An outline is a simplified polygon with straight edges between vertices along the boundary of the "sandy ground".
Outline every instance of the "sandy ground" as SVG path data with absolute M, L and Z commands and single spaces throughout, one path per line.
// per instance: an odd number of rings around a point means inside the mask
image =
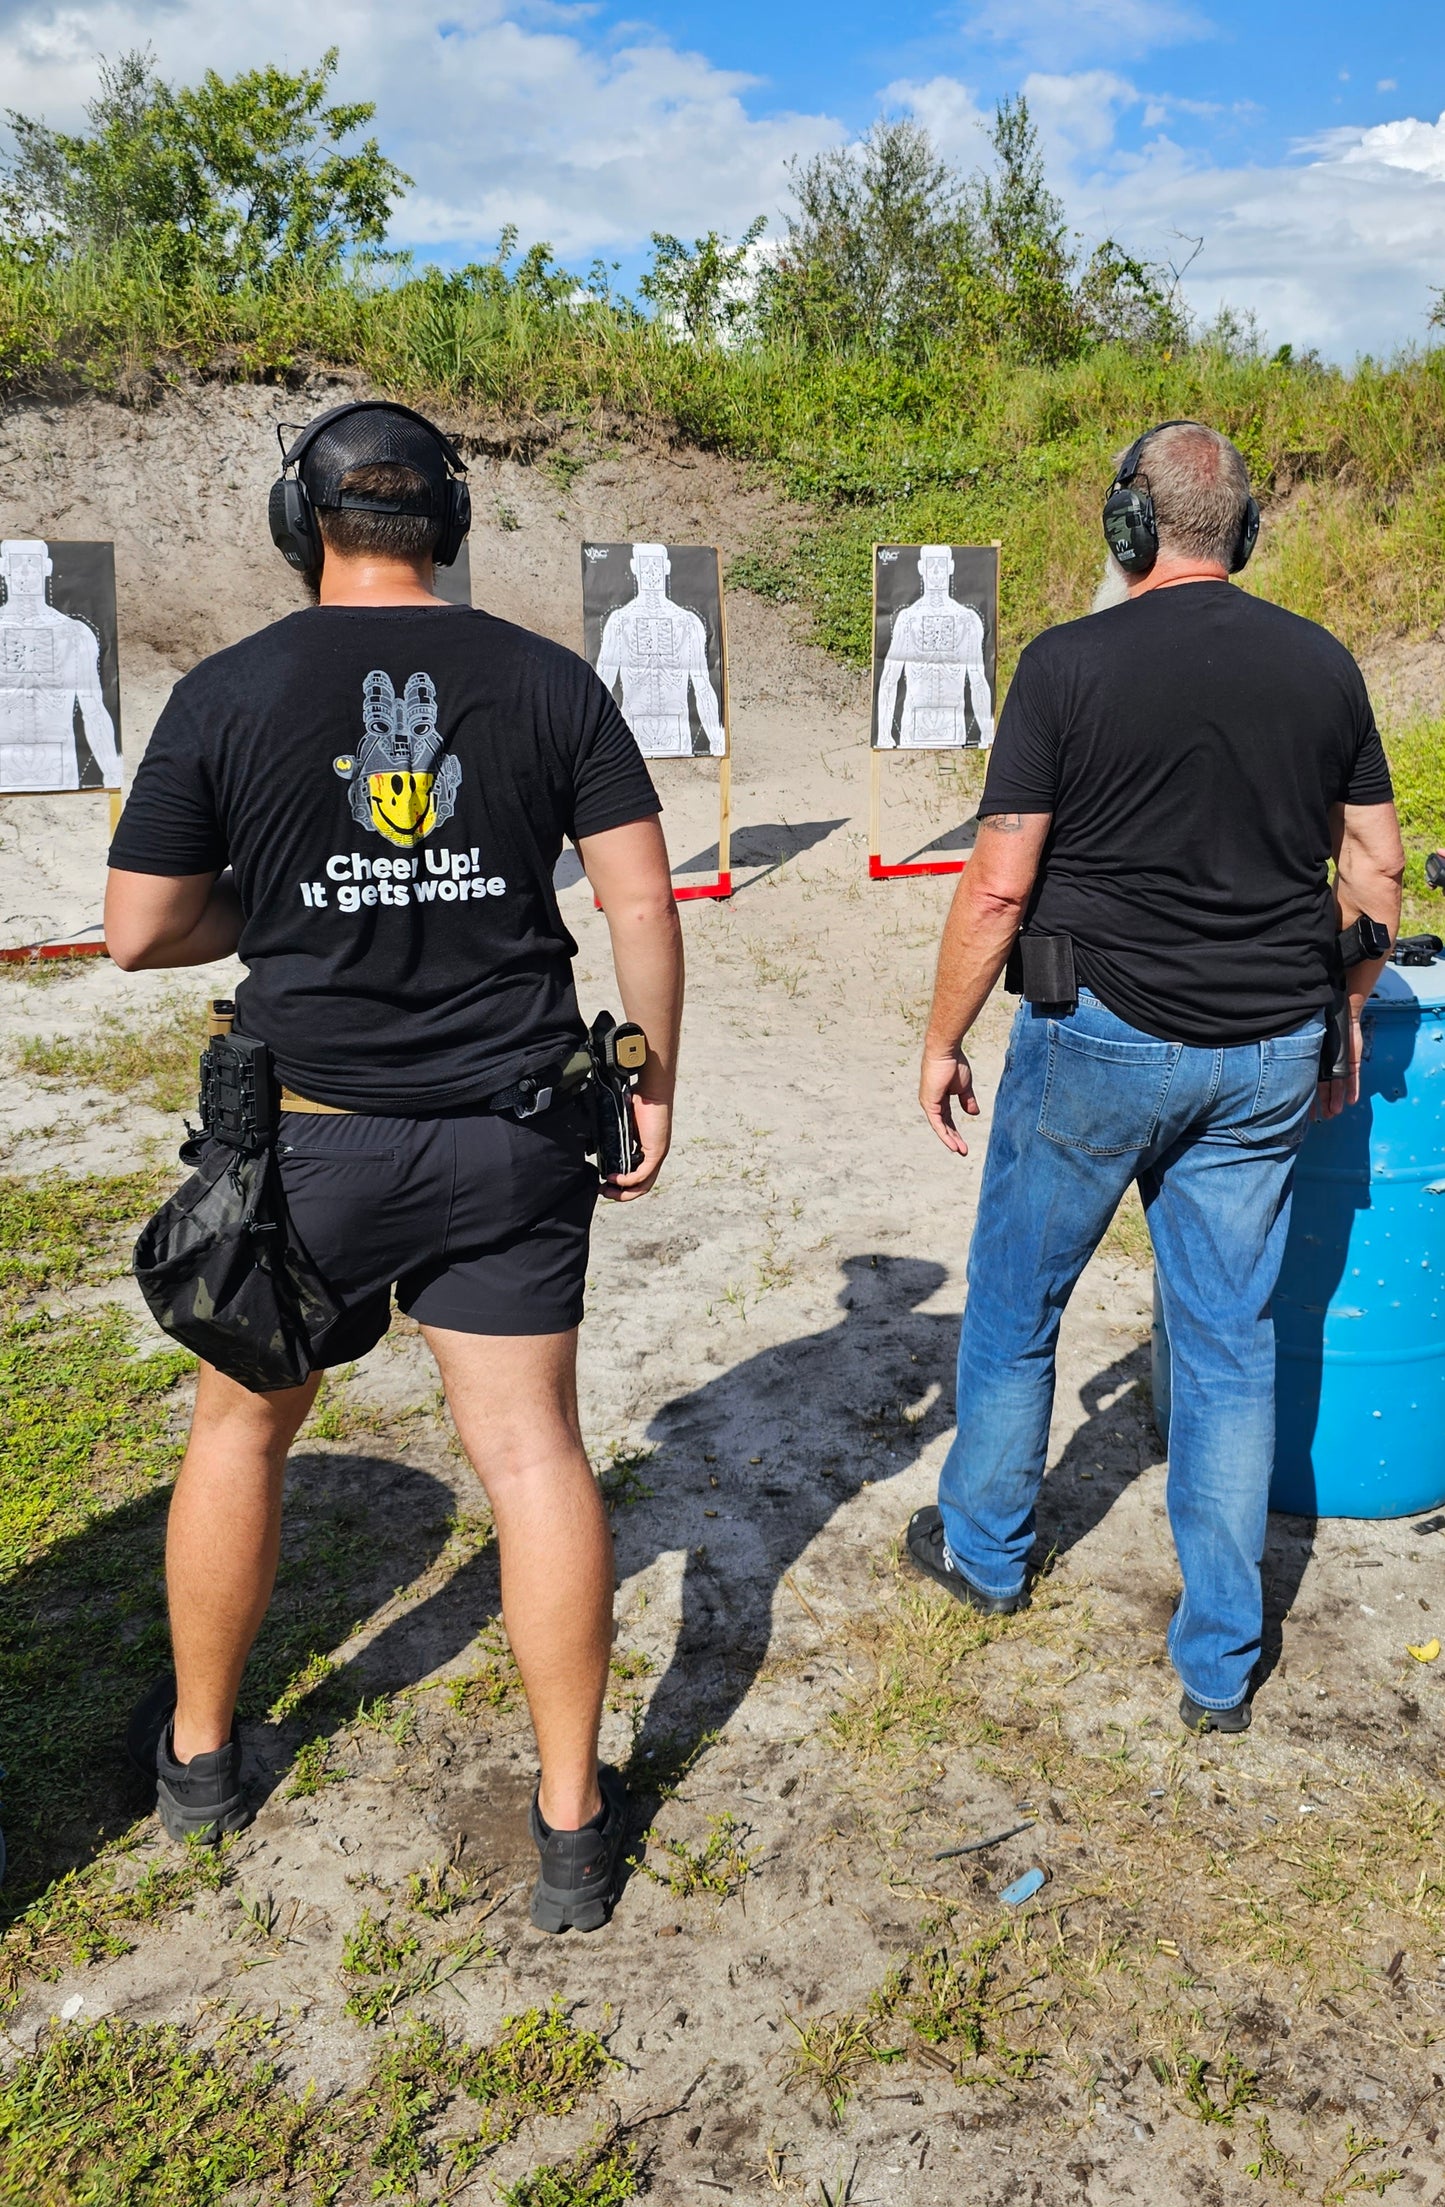
M 947 1439 L 964 1261 L 987 1124 L 966 1163 L 935 1145 L 913 1103 L 913 1055 L 948 882 L 868 884 L 864 683 L 799 641 L 786 613 L 739 593 L 730 600 L 738 894 L 685 908 L 691 992 L 677 1150 L 655 1198 L 599 1219 L 583 1353 L 584 1421 L 597 1454 L 650 1445 L 646 1497 L 617 1512 L 620 1643 L 652 1668 L 607 1717 L 609 1753 L 712 1737 L 659 1826 L 695 1839 L 723 1808 L 749 1824 L 760 1862 L 738 1898 L 684 1902 L 637 1875 L 604 1936 L 547 1943 L 526 1928 L 528 1737 L 516 1714 L 430 1714 L 406 1750 L 351 1737 L 345 1783 L 294 1801 L 276 1783 L 290 1749 L 274 1727 L 251 1734 L 256 1782 L 275 1787 L 237 1853 L 245 1886 L 303 1900 L 308 1928 L 256 1978 L 243 1973 L 224 1899 L 159 1926 L 127 1958 L 36 1988 L 10 2029 L 22 2045 L 75 1993 L 84 2013 L 192 2019 L 208 1999 L 267 2005 L 298 2017 L 297 2076 L 353 2079 L 371 2049 L 339 2012 L 335 1949 L 368 1887 L 389 1887 L 464 1838 L 500 1894 L 493 1962 L 459 1982 L 444 2014 L 472 2035 L 556 1989 L 594 2022 L 610 2002 L 625 2116 L 685 2106 L 649 2130 L 652 2188 L 660 2199 L 816 2197 L 847 2179 L 855 2202 L 1236 2201 L 1263 2195 L 1149 2077 L 1030 2104 L 966 2096 L 927 2069 L 878 2070 L 841 2127 L 786 2087 L 787 2020 L 862 2002 L 938 1905 L 975 1883 L 930 1859 L 955 1834 L 1013 1820 L 1014 1803 L 967 1753 L 947 1754 L 903 1800 L 832 1744 L 825 1720 L 857 1683 L 855 1624 L 887 1595 L 898 1529 L 933 1489 Z M 274 422 L 321 397 L 207 389 L 137 416 L 100 404 L 14 415 L 0 429 L 3 527 L 116 538 L 128 759 L 133 760 L 175 674 L 296 600 L 263 529 Z M 1338 1768 L 1432 1779 L 1440 1758 L 1441 1682 L 1402 1663 L 1429 1595 L 1440 1609 L 1445 1534 L 1384 1525 L 1273 1520 L 1268 1555 L 1273 1666 L 1248 1740 L 1191 1747 L 1186 1783 L 1204 1798 L 1226 1772 L 1304 1789 Z M 1043 1528 L 1057 1571 L 1126 1656 L 1102 1707 L 1076 1695 L 1069 1721 L 1085 1733 L 1128 1721 L 1172 1752 L 1174 1685 L 1159 1656 L 1176 1578 L 1164 1512 L 1164 1462 L 1138 1382 L 1147 1374 L 1148 1273 L 1106 1249 L 1088 1270 L 1065 1326 Z M 399 1331 L 361 1367 L 354 1398 L 394 1418 L 382 1441 L 300 1444 L 294 1472 L 297 1517 L 338 1496 L 387 1525 L 398 1559 L 341 1659 L 367 1694 L 466 1669 L 495 1602 L 494 1553 L 459 1562 L 438 1527 L 479 1500 L 440 1420 L 419 1341 Z M 476 599 L 576 646 L 580 639 L 577 539 L 645 535 L 742 547 L 769 522 L 766 490 L 704 455 L 600 451 L 565 489 L 541 466 L 477 460 Z M 112 1170 L 166 1152 L 176 1125 L 103 1095 L 56 1095 L 13 1070 L 17 1039 L 143 1018 L 179 987 L 202 997 L 227 973 L 129 978 L 99 959 L 50 983 L 0 978 L 0 1140 L 9 1172 Z M 97 913 L 104 845 L 103 803 L 31 799 L 0 804 L 1 912 L 9 941 L 71 929 Z M 931 763 L 892 762 L 884 838 L 899 857 L 960 826 L 970 807 Z M 704 765 L 661 772 L 670 844 L 682 879 L 715 863 L 715 780 Z M 1409 2112 L 1408 2075 L 1332 2077 L 1327 2105 L 1393 2136 Z M 603 927 L 564 860 L 585 1004 L 612 998 Z M 985 1895 L 1032 1861 L 1064 1877 L 1063 1849 L 1037 1832 L 986 1856 Z M 1440 2199 L 1442 2160 L 1420 2143 L 1395 2198 Z M 509 2149 L 463 2199 L 566 2141 L 554 2130 Z M 987 1113 L 1008 1015 L 993 1007 L 976 1053 Z M 1403 682 L 1412 704 L 1441 670 L 1423 657 Z

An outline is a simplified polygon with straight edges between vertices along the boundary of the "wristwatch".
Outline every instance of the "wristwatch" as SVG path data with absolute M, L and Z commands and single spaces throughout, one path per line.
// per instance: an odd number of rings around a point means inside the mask
M 1345 968 L 1388 955 L 1391 940 L 1388 928 L 1367 915 L 1361 915 L 1347 928 L 1337 937 L 1339 956 Z

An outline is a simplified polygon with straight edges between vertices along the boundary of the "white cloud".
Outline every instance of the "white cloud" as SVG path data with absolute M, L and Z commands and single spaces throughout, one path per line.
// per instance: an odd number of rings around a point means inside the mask
M 464 0 L 447 10 L 383 8 L 364 0 L 318 0 L 302 12 L 285 0 L 222 9 L 203 0 L 104 0 L 92 8 L 21 2 L 0 25 L 0 76 L 7 105 L 73 124 L 95 86 L 96 58 L 150 42 L 163 74 L 188 80 L 210 65 L 226 73 L 270 60 L 296 67 L 338 44 L 342 95 L 378 101 L 377 128 L 387 149 L 418 182 L 394 224 L 397 242 L 472 251 L 489 244 L 505 221 L 516 221 L 525 238 L 546 236 L 563 257 L 633 248 L 653 229 L 738 231 L 759 211 L 774 217 L 786 193 L 786 161 L 842 137 L 842 125 L 825 116 L 783 113 L 755 121 L 741 98 L 753 80 L 657 39 L 635 35 L 613 46 L 584 37 L 581 9 L 528 10 L 525 23 L 501 0 Z
M 1102 155 L 1113 145 L 1120 112 L 1139 103 L 1142 96 L 1128 80 L 1103 69 L 1070 74 L 1032 73 L 1021 86 L 1039 130 L 1050 168 Z
M 1077 176 L 1068 198 L 1073 217 L 1094 234 L 1109 229 L 1136 252 L 1164 259 L 1177 251 L 1177 233 L 1205 237 L 1188 286 L 1196 308 L 1207 313 L 1222 301 L 1253 310 L 1273 341 L 1317 346 L 1330 357 L 1345 359 L 1424 340 L 1431 289 L 1442 282 L 1440 240 L 1445 231 L 1445 124 L 1408 119 L 1372 128 L 1340 129 L 1299 149 L 1305 157 L 1279 166 L 1212 166 L 1162 136 L 1139 154 L 1113 153 L 1108 169 Z
M 950 164 L 969 173 L 990 156 L 986 134 L 992 123 L 992 109 L 982 109 L 970 87 L 952 76 L 938 76 L 924 81 L 900 79 L 888 84 L 879 95 L 879 105 L 885 113 L 904 108 L 926 129 L 939 152 Z
M 1114 59 L 1135 58 L 1165 47 L 1209 37 L 1214 26 L 1185 0 L 980 0 L 967 17 L 967 33 L 985 36 L 1043 65 L 1061 68 L 1105 54 Z

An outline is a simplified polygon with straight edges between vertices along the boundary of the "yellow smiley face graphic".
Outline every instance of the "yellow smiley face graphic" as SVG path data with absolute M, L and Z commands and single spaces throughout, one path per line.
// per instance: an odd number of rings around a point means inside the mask
M 436 825 L 434 775 L 429 773 L 394 770 L 370 774 L 367 778 L 371 822 L 382 836 L 400 848 L 411 849 L 431 832 Z

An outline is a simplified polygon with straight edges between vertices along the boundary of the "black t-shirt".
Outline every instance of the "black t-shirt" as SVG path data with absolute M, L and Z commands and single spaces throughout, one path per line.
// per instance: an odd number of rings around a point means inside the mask
M 551 876 L 563 843 L 656 814 L 660 804 L 631 732 L 594 674 L 576 654 L 470 608 L 335 608 L 306 609 L 204 661 L 176 685 L 142 760 L 109 855 L 114 868 L 170 876 L 232 868 L 245 919 L 238 952 L 250 972 L 237 997 L 237 1027 L 271 1044 L 282 1080 L 309 1098 L 374 1113 L 419 1114 L 482 1102 L 521 1075 L 554 1066 L 583 1033 L 569 965 L 577 947 L 560 916 Z
M 1332 805 L 1389 802 L 1392 785 L 1363 679 L 1351 655 L 1323 629 L 1224 582 L 1168 587 L 1040 635 L 1023 652 L 1001 716 L 979 814 L 1051 812 L 1052 822 L 1025 927 L 1073 937 L 1077 976 L 1120 1018 L 1154 1036 L 1204 1047 L 1239 1045 L 1290 1031 L 1330 1001 L 1336 927 L 1328 881 Z

